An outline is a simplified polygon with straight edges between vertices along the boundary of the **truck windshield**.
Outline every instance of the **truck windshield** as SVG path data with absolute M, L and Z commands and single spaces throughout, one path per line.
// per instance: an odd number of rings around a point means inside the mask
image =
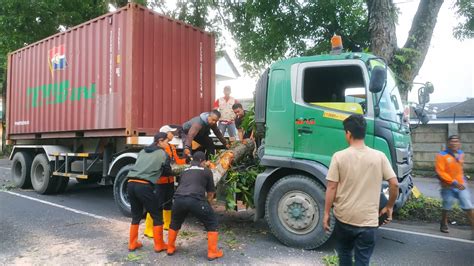
M 394 122 L 398 123 L 402 123 L 403 119 L 404 109 L 399 92 L 396 82 L 390 69 L 387 74 L 387 83 L 385 88 L 382 93 L 382 97 L 379 92 L 377 95 L 377 99 L 381 96 L 379 107 L 380 107 L 380 118 Z

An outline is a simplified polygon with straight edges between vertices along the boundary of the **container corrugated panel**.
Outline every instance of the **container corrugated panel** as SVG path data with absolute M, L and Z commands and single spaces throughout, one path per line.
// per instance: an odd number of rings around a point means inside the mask
M 90 137 L 153 135 L 162 125 L 171 123 L 180 124 L 190 118 L 210 109 L 214 98 L 215 58 L 214 37 L 210 34 L 183 23 L 158 14 L 134 4 L 129 4 L 127 7 L 82 24 L 66 32 L 58 34 L 14 52 L 9 56 L 7 84 L 7 139 L 24 139 L 85 136 Z

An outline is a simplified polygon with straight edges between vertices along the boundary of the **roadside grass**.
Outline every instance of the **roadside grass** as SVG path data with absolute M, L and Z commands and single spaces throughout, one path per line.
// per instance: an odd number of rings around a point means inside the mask
M 394 214 L 394 218 L 399 220 L 412 221 L 435 222 L 439 222 L 441 218 L 442 204 L 441 200 L 439 199 L 432 198 L 421 195 L 418 199 L 413 197 L 407 201 L 405 205 Z M 468 225 L 470 224 L 465 212 L 459 207 L 456 203 L 453 207 L 452 211 L 450 211 L 448 216 L 449 222 L 455 222 L 459 225 Z

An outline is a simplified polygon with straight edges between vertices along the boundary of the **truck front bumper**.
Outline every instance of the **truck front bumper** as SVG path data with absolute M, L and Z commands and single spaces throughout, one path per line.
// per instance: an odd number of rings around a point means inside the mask
M 411 174 L 407 174 L 403 179 L 399 180 L 399 194 L 397 199 L 395 203 L 394 209 L 395 211 L 403 206 L 405 203 L 409 198 L 410 197 L 413 186 L 413 180 Z M 380 208 L 384 207 L 388 201 L 388 182 L 384 181 L 382 184 L 382 188 L 380 196 Z

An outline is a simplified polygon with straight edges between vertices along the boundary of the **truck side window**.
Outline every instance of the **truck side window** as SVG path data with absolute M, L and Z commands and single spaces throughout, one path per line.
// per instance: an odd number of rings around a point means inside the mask
M 366 94 L 365 83 L 362 70 L 358 65 L 347 65 L 345 66 L 329 66 L 308 68 L 304 70 L 303 85 L 303 99 L 306 103 L 320 107 L 335 109 L 347 112 L 364 114 L 362 113 L 366 113 Z

